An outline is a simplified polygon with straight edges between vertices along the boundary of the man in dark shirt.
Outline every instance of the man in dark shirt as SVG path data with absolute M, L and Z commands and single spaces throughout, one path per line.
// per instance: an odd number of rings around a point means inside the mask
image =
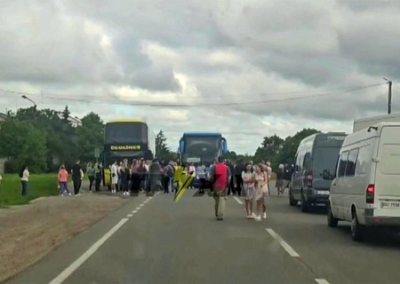
M 82 170 L 81 168 L 80 161 L 79 158 L 76 162 L 76 164 L 72 166 L 72 178 L 74 189 L 74 194 L 76 195 L 80 195 L 80 193 L 79 193 L 82 181 L 82 177 L 81 174 Z

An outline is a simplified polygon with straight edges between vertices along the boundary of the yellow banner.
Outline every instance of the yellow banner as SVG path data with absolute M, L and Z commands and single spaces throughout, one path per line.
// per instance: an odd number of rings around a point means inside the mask
M 196 175 L 195 172 L 191 174 L 189 174 L 186 168 L 179 166 L 175 169 L 174 179 L 174 183 L 176 183 L 178 188 L 178 190 L 175 195 L 174 200 L 177 204 L 185 192 L 192 182 Z

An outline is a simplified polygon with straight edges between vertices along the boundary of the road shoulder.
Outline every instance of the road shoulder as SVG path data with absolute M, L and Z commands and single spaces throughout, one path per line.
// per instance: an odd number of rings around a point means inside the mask
M 0 282 L 15 276 L 40 260 L 56 248 L 81 232 L 127 202 L 129 200 L 119 197 L 114 197 L 87 193 L 80 196 L 66 196 L 62 197 L 58 196 L 40 198 L 35 200 L 28 205 L 18 206 L 0 210 L 0 222 L 1 226 L 0 237 Z

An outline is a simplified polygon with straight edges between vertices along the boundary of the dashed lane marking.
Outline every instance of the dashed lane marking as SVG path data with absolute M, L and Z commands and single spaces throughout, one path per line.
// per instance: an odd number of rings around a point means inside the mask
M 274 238 L 278 241 L 278 242 L 285 250 L 291 257 L 300 257 L 300 255 L 287 243 L 272 229 L 270 228 L 266 228 L 266 231 Z
M 259 222 L 262 220 L 260 219 L 255 218 L 258 216 L 254 213 L 252 213 L 252 216 L 254 220 Z
M 127 217 L 123 218 L 113 227 L 97 241 L 84 253 L 70 265 L 52 280 L 49 284 L 61 284 L 71 275 L 87 260 L 113 235 L 128 221 L 130 217 L 133 217 L 133 214 L 138 212 L 144 205 L 142 202 L 136 209 L 132 211 L 132 214 L 127 214 Z M 150 201 L 151 197 L 146 200 Z
M 64 281 L 75 271 L 91 256 L 119 229 L 130 219 L 126 218 L 123 218 L 111 229 L 104 235 L 95 243 L 83 254 L 75 261 L 68 267 L 52 280 L 49 284 L 60 284 Z
M 329 282 L 325 279 L 315 279 L 315 281 L 319 284 L 329 284 Z
M 238 198 L 238 197 L 235 196 L 233 197 L 238 204 L 243 205 L 243 201 Z

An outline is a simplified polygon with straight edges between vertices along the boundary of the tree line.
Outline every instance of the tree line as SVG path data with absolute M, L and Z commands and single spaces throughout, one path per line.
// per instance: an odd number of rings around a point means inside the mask
M 38 110 L 34 107 L 16 110 L 16 113 L 9 111 L 0 125 L 0 158 L 6 158 L 5 173 L 17 173 L 23 164 L 27 164 L 32 172 L 38 173 L 47 172 L 54 172 L 58 170 L 60 165 L 64 164 L 69 168 L 78 158 L 83 162 L 95 161 L 95 149 L 101 152 L 104 142 L 104 123 L 98 114 L 91 112 L 78 120 L 72 117 L 69 109 L 67 105 L 62 112 L 51 109 Z M 256 151 L 254 155 L 241 155 L 231 150 L 225 157 L 232 160 L 242 159 L 246 161 L 252 160 L 256 162 L 263 160 L 270 160 L 274 168 L 280 163 L 293 158 L 298 145 L 303 138 L 319 131 L 313 129 L 305 129 L 284 139 L 276 135 L 264 137 L 263 141 Z M 178 157 L 176 151 L 169 149 L 167 138 L 161 129 L 156 137 L 156 157 L 163 161 L 174 160 Z

